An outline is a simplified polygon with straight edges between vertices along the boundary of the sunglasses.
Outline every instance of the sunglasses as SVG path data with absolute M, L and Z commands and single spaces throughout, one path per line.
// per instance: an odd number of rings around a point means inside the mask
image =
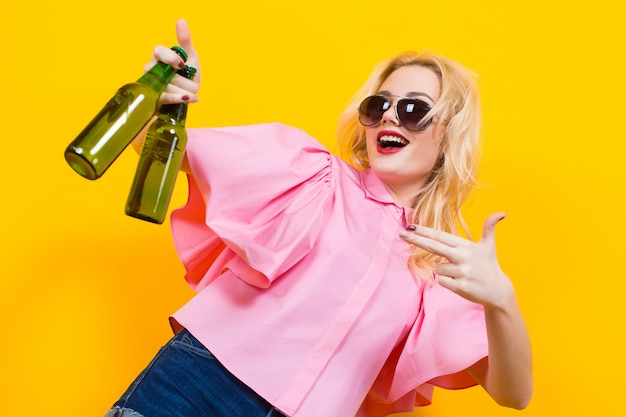
M 409 130 L 416 131 L 422 131 L 427 129 L 431 124 L 433 117 L 429 117 L 425 121 L 425 117 L 432 108 L 429 104 L 422 100 L 414 98 L 402 98 L 397 101 L 396 106 L 396 115 L 402 126 Z M 359 121 L 363 126 L 371 126 L 380 122 L 385 112 L 391 108 L 392 104 L 391 100 L 387 97 L 380 95 L 375 95 L 365 98 L 358 107 Z

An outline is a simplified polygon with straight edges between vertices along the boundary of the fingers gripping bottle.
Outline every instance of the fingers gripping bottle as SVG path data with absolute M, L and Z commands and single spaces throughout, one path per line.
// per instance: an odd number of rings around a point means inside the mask
M 185 127 L 188 103 L 162 105 L 158 117 L 150 126 L 144 141 L 135 175 L 127 201 L 125 211 L 127 215 L 154 223 L 161 224 L 165 219 L 175 184 L 182 162 L 187 141 L 187 135 Z M 197 69 L 187 66 L 183 70 L 179 70 L 178 74 L 192 80 Z
M 158 62 L 137 81 L 122 86 L 104 107 L 65 150 L 65 159 L 78 174 L 90 180 L 98 179 L 109 167 L 156 113 L 159 98 L 176 72 L 175 68 L 162 62 Z M 187 54 L 179 45 L 171 48 L 186 62 Z

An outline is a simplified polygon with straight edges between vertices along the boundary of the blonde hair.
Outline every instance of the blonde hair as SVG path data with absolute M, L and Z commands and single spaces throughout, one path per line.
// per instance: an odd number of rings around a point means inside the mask
M 365 129 L 358 121 L 358 106 L 365 97 L 376 94 L 387 77 L 397 69 L 404 66 L 417 65 L 431 69 L 439 78 L 441 86 L 440 98 L 430 111 L 432 115 L 443 115 L 446 124 L 440 147 L 440 156 L 433 169 L 427 182 L 419 192 L 414 207 L 413 223 L 457 234 L 459 223 L 465 234 L 472 236 L 462 217 L 461 208 L 476 184 L 480 135 L 481 130 L 480 100 L 474 73 L 453 60 L 428 51 L 404 53 L 383 63 L 376 68 L 363 86 L 354 96 L 340 118 L 338 131 L 341 154 L 347 162 L 359 169 L 369 169 L 365 138 Z M 425 281 L 433 282 L 433 271 L 437 263 L 443 262 L 443 258 L 416 247 L 408 262 Z

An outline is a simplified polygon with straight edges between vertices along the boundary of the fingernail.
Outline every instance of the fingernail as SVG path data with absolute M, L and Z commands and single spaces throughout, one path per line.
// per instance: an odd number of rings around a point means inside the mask
M 409 236 L 409 233 L 406 231 L 402 231 L 399 233 L 400 237 L 401 237 L 405 238 Z
M 417 229 L 415 225 L 412 224 L 408 226 L 407 225 L 406 230 L 411 231 L 416 231 Z
M 184 101 L 188 101 L 190 98 L 190 96 L 188 95 L 184 95 L 180 98 Z
M 179 61 L 178 62 L 178 67 L 179 69 L 183 69 L 185 66 L 185 62 L 181 60 Z

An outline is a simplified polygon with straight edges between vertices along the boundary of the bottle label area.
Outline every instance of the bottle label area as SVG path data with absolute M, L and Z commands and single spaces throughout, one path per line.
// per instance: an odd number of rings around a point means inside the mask
M 165 140 L 161 140 L 152 136 L 148 136 L 145 140 L 142 150 L 141 155 L 143 157 L 148 157 L 154 161 L 157 161 L 166 164 L 170 160 L 172 155 L 175 150 L 174 144 L 170 142 Z

